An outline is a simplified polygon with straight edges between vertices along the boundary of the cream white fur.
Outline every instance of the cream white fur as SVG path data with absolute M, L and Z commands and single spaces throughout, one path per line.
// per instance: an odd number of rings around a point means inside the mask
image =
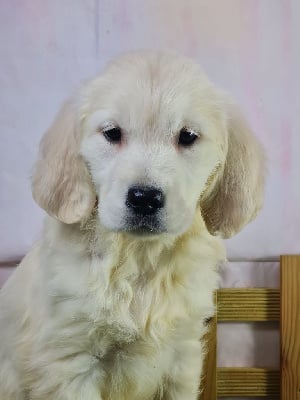
M 257 214 L 262 202 L 263 176 L 263 154 L 260 146 L 228 97 L 213 87 L 199 67 L 191 61 L 177 55 L 154 52 L 137 52 L 120 58 L 108 66 L 104 73 L 83 85 L 65 105 L 52 126 L 42 140 L 39 157 L 33 175 L 33 197 L 50 215 L 46 219 L 42 238 L 25 258 L 2 290 L 0 308 L 0 400 L 196 400 L 205 350 L 201 339 L 206 331 L 205 320 L 214 314 L 213 293 L 218 283 L 218 267 L 226 258 L 224 248 L 219 236 L 228 237 L 236 233 Z M 129 187 L 139 184 L 158 186 L 167 200 L 159 218 L 159 230 L 143 235 L 134 234 L 127 223 L 125 199 Z M 123 128 L 122 144 L 109 144 L 101 133 L 101 129 L 109 121 Z M 184 125 L 201 135 L 191 148 L 180 148 L 177 143 L 179 131 Z

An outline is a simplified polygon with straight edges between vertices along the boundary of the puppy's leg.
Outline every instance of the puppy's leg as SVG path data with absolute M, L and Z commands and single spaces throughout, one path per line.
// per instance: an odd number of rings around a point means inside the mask
M 25 394 L 22 389 L 22 386 L 19 375 L 14 364 L 12 360 L 0 351 L 0 399 L 11 400 L 26 400 Z
M 202 370 L 203 356 L 202 345 L 200 341 L 194 340 L 192 341 L 186 341 L 179 344 L 176 350 L 176 358 L 173 366 L 169 374 L 162 399 L 165 400 L 197 400 L 199 393 L 200 378 Z
M 36 364 L 31 378 L 29 400 L 35 400 L 102 400 L 101 393 L 101 387 L 103 384 L 104 373 L 96 359 L 87 354 L 80 354 L 73 357 L 68 357 L 46 364 L 38 366 Z

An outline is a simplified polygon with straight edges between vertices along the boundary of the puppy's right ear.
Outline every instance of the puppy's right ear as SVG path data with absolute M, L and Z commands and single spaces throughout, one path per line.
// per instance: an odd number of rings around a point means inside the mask
M 81 138 L 79 124 L 78 108 L 74 101 L 68 101 L 64 105 L 50 128 L 44 136 L 40 144 L 39 154 L 38 159 L 35 165 L 32 180 L 32 192 L 35 200 L 47 213 L 65 223 L 69 224 L 79 222 L 85 220 L 90 214 L 95 204 L 96 197 L 90 175 L 84 162 L 79 152 Z

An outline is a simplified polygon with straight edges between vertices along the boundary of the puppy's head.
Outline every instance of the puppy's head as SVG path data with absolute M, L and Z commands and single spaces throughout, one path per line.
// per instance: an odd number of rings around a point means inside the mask
M 51 215 L 68 224 L 84 221 L 88 218 L 98 198 L 98 211 L 100 223 L 112 231 L 122 231 L 140 235 L 155 235 L 163 232 L 178 235 L 187 230 L 193 221 L 196 210 L 199 206 L 208 229 L 213 234 L 230 237 L 256 216 L 262 202 L 263 178 L 264 173 L 262 149 L 236 108 L 227 98 L 213 87 L 199 67 L 189 60 L 175 55 L 151 52 L 140 52 L 122 57 L 108 66 L 102 75 L 86 83 L 63 107 L 54 123 L 41 142 L 40 155 L 35 167 L 32 183 L 34 199 Z

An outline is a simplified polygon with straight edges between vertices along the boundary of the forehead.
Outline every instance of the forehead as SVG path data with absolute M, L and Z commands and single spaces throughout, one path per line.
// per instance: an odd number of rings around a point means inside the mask
M 216 99 L 215 90 L 205 75 L 198 66 L 189 60 L 174 55 L 144 54 L 145 55 L 128 56 L 120 59 L 110 65 L 102 75 L 89 83 L 88 87 L 89 111 L 106 110 L 105 114 L 125 127 L 140 129 L 146 127 L 156 128 L 155 126 L 166 129 L 173 130 L 187 123 L 198 123 L 208 117 L 216 111 Z

